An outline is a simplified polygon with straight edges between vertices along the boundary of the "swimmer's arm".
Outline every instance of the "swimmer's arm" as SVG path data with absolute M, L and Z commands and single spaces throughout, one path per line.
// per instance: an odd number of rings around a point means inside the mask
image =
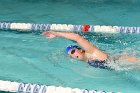
M 46 36 L 48 36 L 48 34 L 52 34 L 56 36 L 62 37 L 72 40 L 76 41 L 81 47 L 87 51 L 87 52 L 92 53 L 96 50 L 98 49 L 99 50 L 97 47 L 92 44 L 87 40 L 83 38 L 83 37 L 78 34 L 73 33 L 69 32 L 58 32 L 50 31 L 48 32 L 47 32 L 42 33 Z

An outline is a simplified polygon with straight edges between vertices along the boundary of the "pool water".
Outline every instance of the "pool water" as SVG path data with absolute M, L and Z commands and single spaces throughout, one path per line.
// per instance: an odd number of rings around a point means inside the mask
M 0 30 L 0 80 L 6 80 L 31 83 L 51 85 L 76 88 L 87 89 L 95 89 L 99 90 L 112 91 L 126 93 L 140 93 L 140 62 L 135 63 L 119 62 L 121 63 L 112 64 L 112 68 L 115 70 L 107 70 L 94 68 L 83 62 L 72 59 L 64 53 L 66 46 L 77 43 L 63 38 L 48 39 L 36 32 L 28 33 L 22 33 L 14 31 L 8 31 Z M 76 24 L 88 24 L 101 25 L 136 26 L 140 26 L 140 11 L 139 13 L 140 5 L 139 7 L 140 1 L 136 0 L 123 0 L 125 1 L 117 0 L 68 0 L 16 0 L 12 1 L 6 0 L 1 0 L 0 7 L 0 21 L 13 22 L 18 22 L 41 23 L 45 23 Z M 112 34 L 90 33 L 85 34 L 83 33 L 78 33 L 101 49 L 111 55 L 115 55 L 124 53 L 128 53 L 132 55 L 140 58 L 140 38 L 138 34 Z

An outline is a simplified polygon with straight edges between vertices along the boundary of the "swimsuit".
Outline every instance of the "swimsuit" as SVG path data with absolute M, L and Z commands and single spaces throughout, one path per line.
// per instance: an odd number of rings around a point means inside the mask
M 115 62 L 115 60 L 110 57 L 106 58 L 108 59 L 102 61 L 98 60 L 91 60 L 89 61 L 88 59 L 88 64 L 93 67 L 97 68 L 106 69 L 110 69 L 111 70 L 112 69 L 110 65 L 109 64 L 113 61 L 114 64 Z
M 102 61 L 96 60 L 91 60 L 93 61 L 88 61 L 88 63 L 89 65 L 94 67 L 97 68 L 105 69 L 109 68 L 107 65 L 107 64 L 106 60 Z
M 111 69 L 111 66 L 108 65 L 111 65 L 112 61 L 114 64 L 116 60 L 114 59 L 116 58 L 110 57 L 109 57 L 105 60 L 102 61 L 97 59 L 99 58 L 96 56 L 96 52 L 93 53 L 95 54 L 91 54 L 87 53 L 87 56 L 89 60 L 88 59 L 88 64 L 93 67 L 97 68 L 106 69 Z

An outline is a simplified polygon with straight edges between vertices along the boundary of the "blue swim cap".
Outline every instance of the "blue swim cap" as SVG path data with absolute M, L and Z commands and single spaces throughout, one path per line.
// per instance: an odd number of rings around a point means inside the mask
M 81 48 L 79 46 L 75 45 L 71 45 L 67 47 L 66 49 L 66 53 L 67 55 L 69 51 L 74 48 Z

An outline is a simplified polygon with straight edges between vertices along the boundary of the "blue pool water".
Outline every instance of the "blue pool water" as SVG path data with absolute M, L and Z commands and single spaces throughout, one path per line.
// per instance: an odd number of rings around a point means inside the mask
M 21 33 L 13 31 L 8 31 L 0 30 L 0 80 L 7 80 L 21 82 L 27 82 L 41 84 L 51 85 L 76 88 L 82 88 L 93 89 L 109 91 L 121 92 L 126 93 L 140 93 L 140 63 L 130 63 L 122 62 L 111 65 L 115 70 L 111 71 L 107 70 L 98 69 L 88 66 L 85 62 L 77 61 L 66 56 L 64 52 L 66 47 L 71 44 L 76 44 L 75 42 L 61 38 L 57 38 L 50 40 L 35 32 L 31 33 Z M 78 24 L 113 25 L 133 26 L 140 26 L 140 5 L 139 7 L 140 1 L 138 0 L 82 0 L 19 0 L 10 1 L 8 0 L 1 0 L 0 5 L 0 21 L 13 22 L 20 22 L 41 23 L 45 23 Z M 140 36 L 135 34 L 107 34 L 87 33 L 89 34 L 78 33 L 80 34 L 98 47 L 111 55 L 123 53 L 128 53 L 134 56 L 140 57 Z

